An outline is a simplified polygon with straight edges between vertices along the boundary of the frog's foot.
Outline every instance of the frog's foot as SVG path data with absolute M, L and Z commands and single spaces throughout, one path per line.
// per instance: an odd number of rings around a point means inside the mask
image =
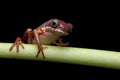
M 55 42 L 52 43 L 58 46 L 66 46 L 70 43 L 69 42 L 65 43 L 64 42 L 62 39 L 62 38 L 59 39 L 59 43 Z
M 41 52 L 43 56 L 43 59 L 45 59 L 45 56 L 43 50 L 44 49 L 48 48 L 49 47 L 44 47 L 40 46 L 38 49 L 38 51 L 36 57 L 38 57 L 40 53 Z
M 23 43 L 21 38 L 17 37 L 17 39 L 16 39 L 14 44 L 10 47 L 9 51 L 10 51 L 16 46 L 17 51 L 15 52 L 19 52 L 19 46 L 20 46 L 24 49 Z

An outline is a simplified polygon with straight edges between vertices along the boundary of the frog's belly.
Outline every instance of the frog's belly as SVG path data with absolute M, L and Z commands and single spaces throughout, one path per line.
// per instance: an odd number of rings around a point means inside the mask
M 51 44 L 55 41 L 58 40 L 59 36 L 58 35 L 54 35 L 51 33 L 45 33 L 39 36 L 39 41 L 40 39 L 41 44 L 46 45 L 47 44 Z M 35 38 L 32 43 L 36 43 Z

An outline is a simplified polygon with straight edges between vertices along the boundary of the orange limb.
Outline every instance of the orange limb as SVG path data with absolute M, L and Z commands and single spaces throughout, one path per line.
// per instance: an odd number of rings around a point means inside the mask
M 59 43 L 55 42 L 52 43 L 58 46 L 66 46 L 70 43 L 66 42 L 68 43 L 64 43 L 63 39 L 61 38 L 59 39 Z
M 33 39 L 35 39 L 38 47 L 38 51 L 36 57 L 38 57 L 41 51 L 43 58 L 44 59 L 45 59 L 45 55 L 44 54 L 42 45 L 39 39 L 39 36 L 37 35 L 40 35 L 47 30 L 43 29 L 45 30 L 43 30 L 39 28 L 38 29 L 34 29 L 32 32 L 32 29 L 27 29 L 23 36 L 23 40 L 27 40 L 29 42 L 27 43 L 32 43 Z M 17 37 L 17 38 L 14 43 L 10 48 L 9 51 L 10 51 L 16 46 L 17 51 L 15 52 L 19 52 L 19 46 L 20 46 L 24 49 L 23 43 L 21 38 Z
M 43 58 L 44 59 L 45 59 L 45 55 L 44 54 L 42 45 L 39 39 L 38 33 L 39 34 L 35 28 L 33 31 L 36 42 L 38 47 L 38 51 L 36 56 L 37 58 L 41 51 Z
M 11 51 L 16 45 L 17 52 L 19 52 L 19 44 L 24 50 L 24 46 L 22 44 L 22 39 L 18 37 L 17 38 L 15 42 L 10 48 L 9 50 Z

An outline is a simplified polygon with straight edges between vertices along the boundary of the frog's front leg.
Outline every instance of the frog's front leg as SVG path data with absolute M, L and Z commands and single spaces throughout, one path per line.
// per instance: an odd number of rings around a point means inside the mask
M 60 42 L 56 43 L 58 42 L 54 42 L 52 43 L 58 46 L 66 46 L 70 43 L 68 42 L 65 43 L 62 38 L 59 38 L 58 41 Z
M 45 59 L 45 55 L 44 54 L 42 45 L 39 39 L 38 33 L 40 36 L 41 32 L 40 34 L 38 29 L 38 32 L 35 28 L 33 31 L 35 40 L 37 44 L 38 48 L 38 51 L 36 56 L 37 58 L 40 53 L 41 52 L 43 56 L 44 60 Z
M 43 53 L 43 48 L 39 39 L 38 35 L 42 34 L 42 30 L 41 29 L 35 30 L 37 29 L 31 30 L 33 29 L 27 29 L 22 38 L 19 38 L 19 37 L 15 40 L 14 44 L 10 47 L 9 51 L 11 51 L 16 45 L 17 52 L 19 52 L 19 46 L 20 46 L 24 49 L 23 43 L 22 40 L 26 40 L 29 42 L 27 43 L 32 43 L 32 42 L 34 38 L 36 42 L 38 47 L 38 51 L 36 57 L 38 57 L 39 53 L 42 52 L 43 57 L 45 60 L 44 51 Z

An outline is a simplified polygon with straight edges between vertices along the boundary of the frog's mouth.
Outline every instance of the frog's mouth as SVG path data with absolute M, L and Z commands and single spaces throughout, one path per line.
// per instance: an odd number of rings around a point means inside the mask
M 48 32 L 51 32 L 57 35 L 62 36 L 68 35 L 68 33 L 59 28 L 58 30 L 58 28 L 46 27 L 41 29 L 45 29 L 47 33 Z

